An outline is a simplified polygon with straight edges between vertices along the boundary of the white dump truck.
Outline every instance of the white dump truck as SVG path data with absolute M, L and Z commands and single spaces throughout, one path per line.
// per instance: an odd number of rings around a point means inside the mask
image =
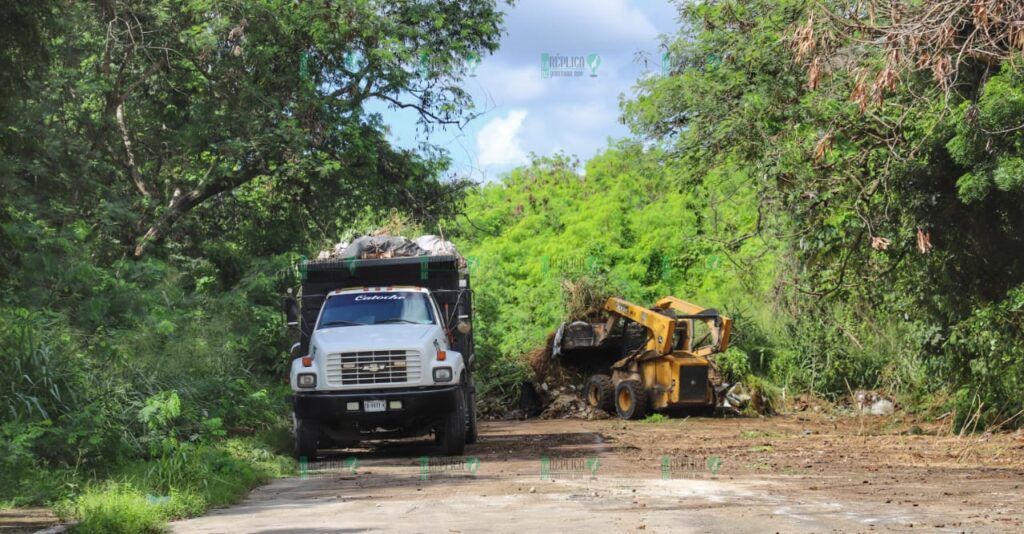
M 319 449 L 352 447 L 361 441 L 434 435 L 445 455 L 461 455 L 466 444 L 476 441 L 475 392 L 473 381 L 472 297 L 469 276 L 459 256 L 421 256 L 378 259 L 329 259 L 306 262 L 299 269 L 304 273 L 298 300 L 287 297 L 285 307 L 289 323 L 299 328 L 299 341 L 294 345 L 290 376 L 294 421 L 295 456 L 313 459 Z

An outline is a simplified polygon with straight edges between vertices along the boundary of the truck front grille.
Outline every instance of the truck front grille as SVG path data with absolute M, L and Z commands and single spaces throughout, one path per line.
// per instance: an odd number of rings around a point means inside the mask
M 420 362 L 419 353 L 415 351 L 392 350 L 370 351 L 338 353 L 328 355 L 326 366 L 327 383 L 331 386 L 346 386 L 370 384 L 413 383 L 420 381 Z

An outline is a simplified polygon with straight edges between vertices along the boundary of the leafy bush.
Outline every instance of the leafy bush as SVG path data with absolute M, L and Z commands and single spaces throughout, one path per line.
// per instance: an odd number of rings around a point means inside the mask
M 954 395 L 953 403 L 957 416 L 956 427 L 965 424 L 982 427 L 1019 420 L 1024 403 L 1021 393 L 1024 389 L 1024 328 L 1024 284 L 1012 290 L 1005 299 L 974 310 L 970 317 L 954 326 L 942 349 L 948 357 L 931 364 L 937 371 L 934 381 L 939 382 L 946 380 L 964 385 Z
M 59 300 L 61 308 L 44 311 L 25 306 L 0 306 L 0 373 L 14 378 L 0 386 L 0 429 L 3 439 L 0 481 L 0 501 L 21 504 L 40 504 L 71 497 L 94 480 L 103 480 L 141 463 L 148 467 L 134 478 L 136 486 L 168 492 L 192 485 L 190 480 L 224 476 L 225 484 L 248 488 L 254 480 L 266 478 L 210 450 L 230 433 L 254 434 L 278 425 L 285 412 L 282 387 L 265 371 L 286 363 L 284 329 L 273 305 L 279 279 L 277 271 L 247 273 L 235 288 L 213 294 L 183 292 L 180 281 L 185 274 L 171 266 L 155 260 L 126 265 L 117 285 L 101 280 L 99 287 Z M 109 315 L 101 325 L 82 320 L 79 310 L 96 308 Z M 131 511 L 132 496 L 115 492 L 115 500 Z M 202 471 L 200 466 L 227 465 L 224 472 Z M 269 260 L 258 266 L 270 270 L 283 261 Z M 236 497 L 240 492 L 232 486 L 218 491 Z M 278 328 L 282 334 L 270 335 L 271 328 Z
M 73 515 L 81 519 L 75 528 L 76 532 L 92 534 L 123 533 L 157 533 L 165 531 L 164 524 L 167 517 L 164 505 L 154 503 L 141 492 L 127 484 L 108 483 L 102 486 L 88 489 L 74 504 Z
M 718 356 L 716 360 L 723 374 L 723 379 L 727 382 L 733 382 L 742 381 L 753 373 L 749 360 L 749 355 L 740 349 L 732 347 L 728 349 L 725 353 Z
M 293 473 L 294 466 L 290 460 L 276 455 L 254 440 L 231 439 L 212 445 L 177 443 L 162 456 L 150 461 L 136 461 L 125 465 L 115 473 L 112 480 L 88 485 L 82 493 L 60 503 L 57 509 L 63 517 L 80 521 L 75 532 L 163 532 L 166 520 L 198 515 L 213 506 L 222 506 L 236 501 L 254 487 L 273 477 Z

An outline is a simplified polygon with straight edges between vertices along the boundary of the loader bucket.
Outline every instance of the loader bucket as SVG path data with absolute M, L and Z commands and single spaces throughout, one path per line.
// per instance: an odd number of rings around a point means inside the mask
M 556 332 L 552 346 L 552 358 L 556 359 L 560 365 L 578 370 L 586 374 L 607 373 L 613 363 L 624 357 L 625 351 L 622 335 L 610 335 L 604 331 L 606 325 L 602 323 L 590 323 L 583 321 L 576 321 L 569 323 L 563 323 Z

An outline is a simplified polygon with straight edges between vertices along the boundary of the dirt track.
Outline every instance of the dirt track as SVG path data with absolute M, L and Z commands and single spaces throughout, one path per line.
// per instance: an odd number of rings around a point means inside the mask
M 171 524 L 175 532 L 346 532 L 369 531 L 440 532 L 595 532 L 599 531 L 698 532 L 951 531 L 1022 531 L 1024 524 L 1024 438 L 1019 434 L 957 438 L 938 428 L 922 428 L 881 418 L 823 415 L 812 411 L 770 418 L 693 418 L 654 423 L 570 420 L 484 423 L 479 444 L 469 447 L 466 459 L 430 458 L 424 469 L 418 456 L 437 453 L 429 446 L 405 444 L 335 453 L 319 464 L 312 464 L 306 478 L 282 479 L 253 492 L 245 502 L 203 517 Z

